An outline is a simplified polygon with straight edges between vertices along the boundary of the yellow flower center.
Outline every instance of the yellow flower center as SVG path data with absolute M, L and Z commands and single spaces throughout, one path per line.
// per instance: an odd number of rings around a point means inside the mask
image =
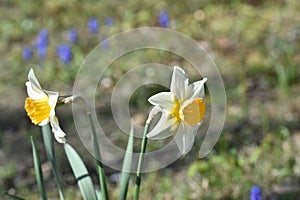
M 202 100 L 202 98 L 196 98 L 182 110 L 182 115 L 180 116 L 184 116 L 182 118 L 183 121 L 191 126 L 193 126 L 197 124 L 201 121 L 203 120 L 205 112 L 205 104 Z
M 37 125 L 38 124 L 49 117 L 51 108 L 48 102 L 48 97 L 42 99 L 36 100 L 32 100 L 32 99 L 28 97 L 25 102 L 25 106 L 24 106 L 28 116 L 31 120 L 33 124 Z
M 175 98 L 174 105 L 174 106 L 171 113 L 174 117 L 175 119 L 175 123 L 183 122 L 191 126 L 197 125 L 201 120 L 202 122 L 205 112 L 205 104 L 202 99 L 203 98 L 196 98 L 183 109 L 181 109 L 181 103 L 176 99 Z
M 179 115 L 180 108 L 181 106 L 179 101 L 175 98 L 174 102 L 174 106 L 171 113 L 174 117 L 175 118 L 175 122 L 176 124 L 180 122 L 181 122 L 180 113 Z

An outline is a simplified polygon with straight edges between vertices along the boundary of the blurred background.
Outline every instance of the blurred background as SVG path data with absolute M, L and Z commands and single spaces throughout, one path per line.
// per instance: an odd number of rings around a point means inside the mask
M 0 141 L 0 192 L 4 191 L 31 199 L 39 198 L 34 172 L 30 142 L 30 136 L 33 135 L 37 141 L 48 193 L 52 199 L 59 199 L 55 184 L 42 142 L 40 128 L 31 124 L 24 110 L 24 102 L 27 95 L 25 85 L 29 69 L 33 68 L 43 88 L 48 90 L 59 91 L 61 95 L 71 94 L 77 70 L 89 52 L 102 41 L 116 33 L 139 27 L 153 26 L 173 29 L 188 35 L 205 47 L 213 57 L 223 77 L 227 95 L 227 116 L 223 132 L 213 151 L 204 159 L 198 159 L 198 152 L 201 142 L 201 136 L 197 136 L 196 144 L 188 155 L 162 170 L 146 174 L 143 178 L 140 199 L 249 199 L 251 187 L 255 185 L 261 187 L 263 199 L 300 199 L 300 120 L 300 80 L 298 67 L 300 63 L 300 2 L 296 0 L 275 1 L 267 0 L 227 0 L 147 1 L 132 0 L 125 2 L 115 0 L 103 1 L 55 0 L 51 1 L 31 0 L 24 1 L 12 0 L 0 0 L 0 7 Z M 135 60 L 125 63 L 120 59 L 115 61 L 107 72 L 108 78 L 102 81 L 101 99 L 96 105 L 99 112 L 110 116 L 108 109 L 110 95 L 115 82 L 131 67 Z M 63 182 L 66 199 L 82 199 L 60 144 L 55 143 L 59 170 Z M 143 123 L 150 107 L 145 99 L 162 88 L 139 89 L 131 99 L 130 108 L 136 121 Z M 71 106 L 65 106 L 57 109 L 57 114 L 71 144 L 76 145 L 76 150 L 87 156 L 85 149 L 79 140 L 73 123 Z M 171 54 L 150 51 L 136 52 L 134 58 L 139 62 L 156 62 L 171 66 L 175 64 L 186 67 L 185 61 Z M 115 200 L 118 196 L 118 172 L 112 169 L 106 168 L 111 198 Z M 96 171 L 91 157 L 83 157 L 97 185 Z M 114 136 L 114 142 L 125 148 L 126 138 Z M 107 130 L 109 131 L 111 117 L 107 117 Z M 102 43 L 102 48 L 110 48 L 108 43 Z M 128 196 L 132 199 L 132 184 Z M 139 142 L 135 148 L 139 150 Z

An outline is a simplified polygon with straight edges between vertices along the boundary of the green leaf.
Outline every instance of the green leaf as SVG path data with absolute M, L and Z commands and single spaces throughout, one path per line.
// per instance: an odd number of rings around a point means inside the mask
M 35 171 L 36 178 L 38 186 L 39 191 L 43 200 L 47 200 L 47 197 L 44 185 L 43 176 L 41 168 L 40 161 L 36 148 L 34 140 L 32 136 L 31 137 L 31 142 L 33 154 L 33 158 Z
M 56 160 L 55 157 L 55 153 L 54 149 L 52 132 L 51 132 L 49 124 L 42 126 L 42 132 L 43 136 L 44 144 L 48 158 L 51 164 L 53 174 L 58 187 L 60 200 L 64 200 L 62 189 L 60 182 L 59 176 L 57 170 Z
M 81 192 L 84 199 L 87 200 L 92 200 L 97 199 L 95 190 L 94 189 L 92 181 L 86 168 L 83 162 L 80 157 L 77 153 L 69 144 L 65 144 L 64 146 L 67 157 L 71 167 L 74 175 L 76 179 Z
M 122 172 L 120 182 L 120 194 L 119 199 L 121 200 L 125 200 L 127 195 L 128 187 L 130 179 L 130 173 L 132 162 L 133 145 L 134 141 L 134 132 L 133 121 L 131 124 L 131 129 L 125 154 L 122 168 Z
M 104 169 L 101 160 L 101 155 L 96 131 L 95 126 L 92 115 L 90 112 L 88 115 L 91 126 L 93 137 L 93 148 L 96 158 L 96 166 L 98 173 L 100 185 L 101 191 L 101 199 L 103 200 L 107 200 L 109 199 L 108 195 L 106 182 Z

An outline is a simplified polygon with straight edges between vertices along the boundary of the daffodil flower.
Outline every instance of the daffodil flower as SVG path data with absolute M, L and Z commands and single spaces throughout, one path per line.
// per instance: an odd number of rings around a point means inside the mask
M 24 106 L 28 116 L 31 120 L 34 125 L 44 126 L 50 122 L 52 128 L 52 132 L 53 132 L 56 139 L 59 143 L 66 143 L 65 134 L 61 129 L 57 118 L 55 114 L 55 108 L 58 100 L 58 96 L 59 96 L 58 92 L 50 91 L 43 91 L 35 75 L 33 70 L 31 68 L 28 75 L 28 80 L 25 84 L 27 88 L 28 97 L 25 102 L 25 106 Z
M 170 92 L 162 92 L 152 96 L 147 100 L 154 106 L 147 121 L 149 124 L 154 114 L 161 112 L 162 114 L 160 119 L 157 124 L 146 136 L 150 139 L 163 139 L 175 134 L 175 141 L 181 153 L 186 154 L 191 148 L 194 142 L 195 136 L 199 127 L 202 123 L 205 112 L 205 104 L 203 100 L 204 96 L 204 84 L 207 80 L 206 78 L 189 85 L 189 80 L 184 70 L 179 67 L 175 66 L 173 72 L 170 88 Z

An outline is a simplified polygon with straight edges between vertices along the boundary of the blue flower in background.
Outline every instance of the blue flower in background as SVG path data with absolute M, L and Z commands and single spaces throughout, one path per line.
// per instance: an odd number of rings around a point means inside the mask
M 37 45 L 48 45 L 48 31 L 46 29 L 42 29 L 41 31 L 40 29 L 38 36 L 37 35 L 37 39 L 36 41 Z
M 25 61 L 27 61 L 31 59 L 32 57 L 32 49 L 29 47 L 24 47 L 22 51 L 22 56 Z
M 78 37 L 77 30 L 74 28 L 73 28 L 69 30 L 67 34 L 68 38 L 68 40 L 72 42 L 73 43 L 77 43 L 78 41 Z
M 46 29 L 41 29 L 43 30 L 40 30 L 38 35 L 34 43 L 35 49 L 36 47 L 37 54 L 40 59 L 45 59 L 47 53 L 48 41 L 48 33 Z
M 260 187 L 256 186 L 254 186 L 251 188 L 250 195 L 250 200 L 261 200 L 262 198 L 261 191 Z
M 106 26 L 112 26 L 114 24 L 114 20 L 112 18 L 108 17 L 107 17 L 104 22 Z
M 56 49 L 56 54 L 64 64 L 68 64 L 72 59 L 72 54 L 70 46 L 66 44 L 63 44 L 59 45 Z
M 158 21 L 161 27 L 165 28 L 168 27 L 169 21 L 169 15 L 166 11 L 162 11 L 164 12 L 161 12 L 159 16 Z
M 97 18 L 93 17 L 94 18 L 90 18 L 88 22 L 88 28 L 91 34 L 92 33 L 98 33 L 98 22 Z

